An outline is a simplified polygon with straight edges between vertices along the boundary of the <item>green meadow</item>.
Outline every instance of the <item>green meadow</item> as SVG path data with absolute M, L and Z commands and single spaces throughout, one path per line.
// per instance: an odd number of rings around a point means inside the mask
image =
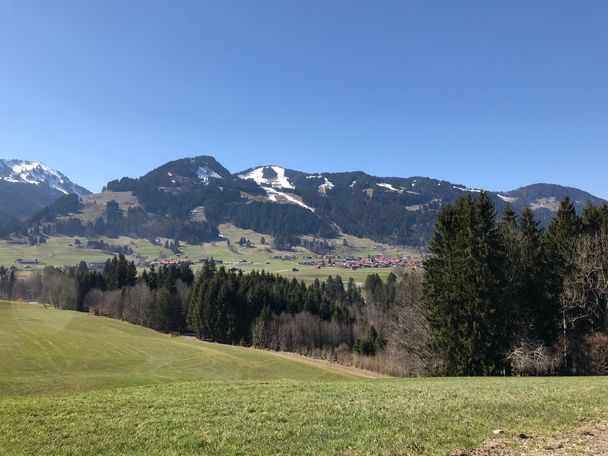
M 316 279 L 324 280 L 330 275 L 341 275 L 345 281 L 352 277 L 357 283 L 363 283 L 369 273 L 377 273 L 384 279 L 394 268 L 372 268 L 353 270 L 338 268 L 318 268 L 298 264 L 307 256 L 315 254 L 303 248 L 296 248 L 292 251 L 273 250 L 269 248 L 273 237 L 249 230 L 241 229 L 229 224 L 220 225 L 220 231 L 225 238 L 230 241 L 230 247 L 226 241 L 209 242 L 197 245 L 181 243 L 182 257 L 188 257 L 194 261 L 193 270 L 200 268 L 198 261 L 212 257 L 223 261 L 227 268 L 235 267 L 247 272 L 255 270 L 263 270 L 303 280 L 309 283 Z M 76 238 L 86 245 L 86 237 L 53 236 L 48 238 L 46 243 L 34 246 L 26 244 L 15 244 L 5 240 L 0 240 L 0 266 L 8 267 L 16 264 L 17 258 L 36 259 L 41 263 L 34 269 L 47 265 L 60 267 L 77 265 L 81 260 L 88 262 L 100 262 L 112 257 L 108 253 L 75 245 Z M 335 254 L 343 256 L 353 256 L 364 257 L 381 253 L 390 256 L 403 256 L 420 257 L 417 253 L 407 249 L 378 243 L 367 239 L 344 235 L 339 239 L 329 241 L 337 244 Z M 129 246 L 134 251 L 133 261 L 137 255 L 151 260 L 157 258 L 178 258 L 172 251 L 161 246 L 152 244 L 149 240 L 124 237 L 115 238 L 99 237 L 111 245 Z M 253 242 L 251 247 L 241 247 L 237 243 L 242 236 Z M 296 254 L 297 260 L 284 260 L 273 257 Z M 347 246 L 341 245 L 345 239 Z M 262 244 L 262 236 L 266 243 Z
M 532 435 L 571 430 L 587 422 L 606 418 L 608 407 L 608 378 L 463 378 L 371 379 L 354 372 L 251 349 L 206 343 L 183 337 L 173 337 L 118 321 L 31 304 L 1 302 L 0 307 L 0 455 L 72 455 L 317 454 L 448 454 L 455 448 L 473 448 L 492 436 L 495 429 L 503 429 L 505 437 L 520 432 Z

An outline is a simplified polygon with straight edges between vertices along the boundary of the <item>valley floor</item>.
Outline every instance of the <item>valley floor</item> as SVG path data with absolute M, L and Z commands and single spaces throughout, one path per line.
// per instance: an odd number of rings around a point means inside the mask
M 20 455 L 41 454 L 81 455 L 296 454 L 450 454 L 456 449 L 485 448 L 491 438 L 508 445 L 521 432 L 540 442 L 554 434 L 565 435 L 586 424 L 608 419 L 608 378 L 461 378 L 365 379 L 354 373 L 249 349 L 211 344 L 165 335 L 117 321 L 29 304 L 0 303 L 0 454 Z M 503 430 L 497 437 L 492 431 Z

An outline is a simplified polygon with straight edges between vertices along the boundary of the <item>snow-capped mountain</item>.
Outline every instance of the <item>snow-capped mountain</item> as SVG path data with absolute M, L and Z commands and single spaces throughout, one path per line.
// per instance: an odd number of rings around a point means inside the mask
M 259 185 L 267 187 L 271 187 L 277 189 L 293 189 L 295 188 L 293 184 L 287 176 L 284 168 L 277 166 L 263 166 L 248 170 L 238 175 L 238 177 L 245 180 L 250 179 L 254 181 Z
M 84 188 L 71 182 L 70 179 L 58 171 L 40 162 L 33 162 L 22 160 L 8 160 L 0 159 L 0 180 L 11 183 L 18 183 L 29 184 L 38 186 L 42 184 L 46 184 L 51 188 L 65 194 L 76 194 L 81 197 L 90 193 L 90 192 Z
M 42 163 L 23 160 L 10 160 L 0 159 L 0 213 L 19 219 L 27 218 L 39 210 L 51 204 L 61 197 L 70 194 L 81 196 L 87 195 L 91 192 L 74 183 L 62 173 Z
M 123 206 L 123 212 L 132 219 L 124 226 L 114 227 L 114 232 L 142 237 L 159 236 L 198 242 L 216 239 L 219 225 L 227 223 L 266 234 L 274 234 L 286 239 L 304 235 L 331 237 L 340 232 L 387 242 L 424 246 L 430 238 L 437 213 L 446 205 L 469 193 L 479 193 L 480 189 L 426 177 L 387 177 L 373 176 L 361 171 L 309 173 L 273 165 L 258 166 L 233 174 L 211 156 L 198 156 L 171 161 L 137 178 L 126 177 L 109 182 L 105 188 L 106 192 L 132 192 L 137 208 Z M 82 194 L 82 187 L 75 186 L 64 175 L 41 164 L 11 160 L 0 162 L 0 213 L 24 219 L 68 193 Z M 569 196 L 579 212 L 588 201 L 596 205 L 601 204 L 603 200 L 578 189 L 546 184 L 537 184 L 510 191 L 488 192 L 499 214 L 507 203 L 518 212 L 530 205 L 543 227 L 550 221 L 563 197 Z M 55 217 L 70 216 L 69 230 L 74 233 L 85 232 L 85 224 L 78 228 L 79 212 L 71 209 L 64 213 L 55 212 Z M 94 203 L 79 201 L 84 206 Z M 66 221 L 57 220 L 58 226 Z

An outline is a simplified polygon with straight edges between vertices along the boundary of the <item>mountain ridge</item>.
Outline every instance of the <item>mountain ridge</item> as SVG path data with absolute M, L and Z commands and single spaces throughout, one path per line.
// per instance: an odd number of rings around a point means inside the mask
M 146 238 L 157 236 L 183 239 L 192 242 L 208 241 L 217 237 L 219 224 L 228 222 L 240 227 L 271 235 L 286 247 L 304 235 L 329 239 L 342 232 L 379 241 L 405 245 L 424 246 L 429 240 L 438 211 L 467 193 L 475 193 L 481 190 L 443 180 L 420 176 L 406 177 L 380 177 L 357 171 L 308 173 L 275 165 L 263 165 L 232 173 L 212 156 L 198 156 L 169 161 L 137 178 L 125 177 L 108 182 L 103 191 L 106 203 L 114 191 L 118 195 L 132 195 L 129 206 L 114 205 L 98 215 L 98 220 L 85 219 L 81 214 L 87 211 L 82 202 L 72 200 L 57 204 L 47 211 L 42 211 L 43 217 L 32 221 L 36 232 L 44 231 L 49 223 L 54 224 L 54 232 L 69 234 L 87 233 L 113 235 L 130 233 Z M 533 208 L 541 224 L 547 225 L 563 196 L 570 196 L 579 212 L 587 202 L 597 205 L 606 201 L 580 189 L 552 184 L 538 183 L 508 191 L 487 191 L 499 212 L 507 203 L 519 211 L 528 205 Z
M 40 162 L 15 159 L 0 159 L 0 211 L 13 218 L 23 220 L 32 215 L 36 212 L 53 203 L 64 195 L 75 194 L 80 197 L 90 194 L 88 190 L 81 186 L 74 183 L 64 174 Z

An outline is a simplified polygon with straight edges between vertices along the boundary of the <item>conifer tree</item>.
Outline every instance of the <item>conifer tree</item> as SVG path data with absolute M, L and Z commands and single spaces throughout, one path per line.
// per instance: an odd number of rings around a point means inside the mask
M 547 276 L 546 276 L 549 298 L 558 307 L 563 291 L 564 281 L 573 271 L 574 266 L 572 261 L 574 256 L 577 237 L 581 232 L 581 221 L 576 213 L 574 205 L 566 196 L 561 202 L 558 211 L 550 223 L 545 237 L 548 262 Z M 561 341 L 563 353 L 563 366 L 566 370 L 569 364 L 568 355 L 568 327 L 565 314 L 562 310 L 560 317 L 559 326 L 561 330 Z
M 510 205 L 506 205 L 499 226 L 502 247 L 504 252 L 504 266 L 503 271 L 505 283 L 504 284 L 504 296 L 507 313 L 505 323 L 507 323 L 507 331 L 513 336 L 522 334 L 522 330 L 521 326 L 525 325 L 526 315 L 525 308 L 526 304 L 522 298 L 521 291 L 525 278 L 522 269 L 522 234 L 519 227 L 516 213 Z
M 537 339 L 547 345 L 551 345 L 554 341 L 556 327 L 559 310 L 557 303 L 551 300 L 547 288 L 547 257 L 543 240 L 543 234 L 531 208 L 527 206 L 522 212 L 520 228 L 521 232 L 521 284 L 519 292 L 521 305 L 521 314 L 523 318 L 520 328 L 520 334 L 530 339 Z
M 435 231 L 429 247 L 434 255 L 425 262 L 426 273 L 424 291 L 432 334 L 431 345 L 438 355 L 447 374 L 464 375 L 497 374 L 503 367 L 503 360 L 509 341 L 505 322 L 507 313 L 504 295 L 505 279 L 503 273 L 504 255 L 496 223 L 493 203 L 483 191 L 475 201 L 470 195 L 458 200 L 454 206 L 448 205 L 438 215 Z
M 588 202 L 585 206 L 582 213 L 581 220 L 581 231 L 588 234 L 592 233 L 596 233 L 602 228 L 603 224 L 603 220 L 602 209 Z

